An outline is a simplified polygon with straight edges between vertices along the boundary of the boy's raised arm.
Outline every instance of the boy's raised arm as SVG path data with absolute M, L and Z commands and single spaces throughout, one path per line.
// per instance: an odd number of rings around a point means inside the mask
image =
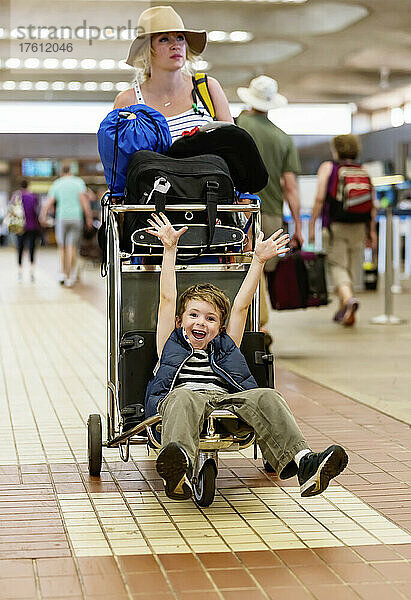
M 157 355 L 160 358 L 165 343 L 175 327 L 176 302 L 177 298 L 175 267 L 178 240 L 183 233 L 187 230 L 186 226 L 177 231 L 173 227 L 167 217 L 162 213 L 159 215 L 152 213 L 152 219 L 147 219 L 151 226 L 147 231 L 161 240 L 164 247 L 162 266 L 160 277 L 159 303 L 156 336 Z
M 265 263 L 270 259 L 282 253 L 288 252 L 290 249 L 285 247 L 289 240 L 288 234 L 281 235 L 283 230 L 279 229 L 263 242 L 264 233 L 260 232 L 256 245 L 252 261 L 246 276 L 234 300 L 231 311 L 227 328 L 227 332 L 239 348 L 241 344 L 249 307 L 252 301 L 259 282 L 263 273 Z

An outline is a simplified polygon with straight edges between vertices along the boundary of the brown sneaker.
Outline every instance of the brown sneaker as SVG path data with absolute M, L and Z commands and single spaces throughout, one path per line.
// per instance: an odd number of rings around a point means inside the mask
M 343 326 L 350 326 L 354 325 L 355 321 L 355 312 L 358 310 L 359 306 L 359 301 L 355 298 L 351 298 L 347 303 L 342 321 Z

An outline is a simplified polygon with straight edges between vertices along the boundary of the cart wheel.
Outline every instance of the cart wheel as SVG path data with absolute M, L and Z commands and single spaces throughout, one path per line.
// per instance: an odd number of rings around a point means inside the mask
M 264 468 L 267 473 L 275 473 L 275 469 L 272 466 L 268 461 L 263 460 L 263 464 Z
M 102 463 L 102 429 L 101 418 L 99 414 L 90 414 L 88 421 L 88 455 L 89 473 L 93 476 L 99 476 L 100 474 Z
M 214 499 L 215 493 L 216 470 L 212 462 L 206 462 L 201 470 L 197 484 L 193 486 L 194 498 L 195 501 L 199 506 L 206 507 L 210 506 Z

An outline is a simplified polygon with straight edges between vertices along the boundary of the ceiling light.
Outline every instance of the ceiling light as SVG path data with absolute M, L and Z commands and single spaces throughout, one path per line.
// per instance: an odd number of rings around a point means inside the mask
M 79 91 L 81 88 L 81 83 L 78 81 L 72 81 L 67 84 L 67 89 L 69 89 L 71 91 Z
M 24 61 L 24 67 L 27 68 L 31 69 L 35 69 L 39 67 L 40 63 L 39 59 L 35 58 L 29 58 Z
M 112 59 L 104 59 L 99 62 L 99 67 L 102 69 L 114 69 L 116 64 L 114 60 Z
M 97 82 L 93 81 L 87 81 L 89 82 L 85 82 L 83 88 L 87 91 L 95 91 L 97 88 Z
M 404 123 L 404 112 L 402 108 L 400 107 L 396 107 L 398 108 L 393 108 L 391 111 L 391 122 L 393 127 L 398 127 L 403 125 Z
M 112 91 L 114 87 L 114 83 L 109 81 L 105 81 L 107 82 L 102 82 L 100 85 L 100 89 L 103 91 Z
M 5 67 L 10 69 L 14 69 L 19 68 L 21 63 L 20 59 L 16 58 L 8 58 L 5 62 Z
M 234 42 L 246 42 L 251 40 L 253 35 L 249 32 L 245 31 L 234 31 L 229 34 L 229 36 L 231 41 Z
M 59 63 L 58 59 L 53 58 L 50 58 L 43 60 L 43 64 L 42 66 L 47 69 L 54 69 L 58 67 Z
M 117 91 L 123 91 L 129 88 L 130 86 L 131 85 L 127 82 L 119 82 L 115 84 L 115 87 Z
M 42 80 L 38 81 L 37 81 L 34 86 L 36 90 L 41 91 L 48 90 L 49 88 L 49 82 Z
M 34 82 L 25 80 L 26 81 L 21 81 L 18 86 L 20 90 L 31 90 L 33 87 L 33 83 Z
M 60 91 L 65 89 L 65 82 L 61 81 L 53 81 L 51 85 L 52 90 L 56 91 Z
M 411 123 L 411 102 L 410 102 L 404 105 L 404 119 L 405 123 Z
M 77 67 L 78 63 L 79 62 L 75 59 L 64 59 L 62 62 L 62 67 L 65 69 L 73 69 Z
M 2 27 L 0 27 L 0 38 L 2 38 L 6 37 L 6 29 Z
M 16 89 L 16 83 L 15 81 L 7 80 L 9 81 L 4 81 L 2 85 L 3 89 L 8 90 L 12 90 Z
M 221 42 L 226 41 L 229 37 L 227 32 L 218 30 L 213 31 L 209 32 L 208 36 L 207 36 L 209 41 L 214 42 Z
M 83 59 L 80 64 L 82 69 L 92 69 L 96 67 L 96 60 L 92 59 Z
M 126 64 L 124 60 L 122 60 L 118 62 L 118 66 L 119 68 L 125 70 L 133 68 L 131 67 L 127 64 Z

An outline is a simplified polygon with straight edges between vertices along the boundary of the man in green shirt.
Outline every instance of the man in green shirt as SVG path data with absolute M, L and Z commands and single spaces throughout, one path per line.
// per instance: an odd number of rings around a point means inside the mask
M 69 166 L 62 166 L 62 176 L 53 183 L 49 190 L 47 199 L 41 210 L 40 221 L 44 222 L 48 212 L 53 204 L 56 203 L 55 231 L 56 235 L 56 240 L 60 250 L 61 270 L 58 281 L 70 288 L 76 282 L 77 259 L 77 252 L 83 228 L 83 212 L 85 216 L 87 228 L 91 228 L 93 224 L 92 215 L 84 181 L 80 178 L 72 175 Z
M 272 109 L 287 105 L 287 99 L 278 93 L 277 81 L 262 74 L 252 80 L 248 88 L 239 87 L 237 93 L 241 100 L 252 108 L 248 111 L 243 111 L 236 120 L 237 125 L 246 130 L 253 138 L 259 150 L 269 175 L 268 185 L 258 194 L 261 198 L 262 222 L 262 228 L 266 238 L 283 226 L 283 204 L 284 200 L 288 203 L 295 227 L 295 232 L 290 245 L 303 244 L 299 197 L 296 176 L 300 171 L 300 163 L 297 151 L 290 136 L 277 127 L 268 119 L 267 112 Z M 267 304 L 265 278 L 261 279 L 260 312 L 260 329 L 267 334 L 266 344 L 269 345 L 270 337 L 265 326 L 269 317 Z M 274 271 L 279 257 L 275 257 L 266 262 L 264 269 L 266 273 Z
M 295 226 L 294 240 L 303 243 L 300 215 L 300 206 L 296 176 L 301 170 L 300 163 L 297 151 L 290 136 L 277 127 L 268 119 L 267 111 L 287 104 L 287 100 L 277 92 L 277 82 L 272 78 L 262 75 L 252 80 L 248 88 L 238 88 L 237 93 L 241 100 L 252 107 L 250 111 L 241 113 L 237 120 L 237 125 L 248 131 L 256 143 L 269 174 L 268 185 L 259 193 L 262 203 L 262 226 L 265 236 L 271 235 L 273 231 L 283 226 L 283 204 L 284 200 L 288 203 Z M 273 271 L 276 263 L 275 259 L 266 263 L 266 272 Z

